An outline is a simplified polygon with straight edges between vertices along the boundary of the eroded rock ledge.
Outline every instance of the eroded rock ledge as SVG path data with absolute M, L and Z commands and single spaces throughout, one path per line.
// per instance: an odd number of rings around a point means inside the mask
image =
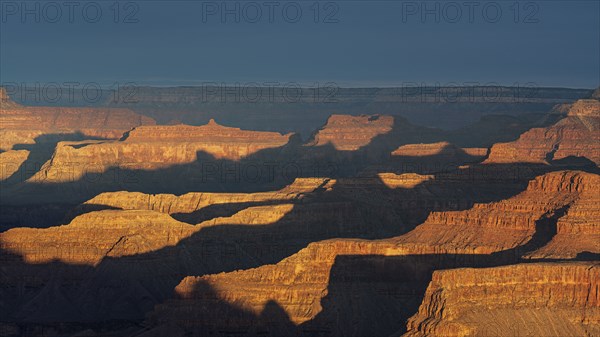
M 594 336 L 600 334 L 600 263 L 557 263 L 523 264 L 492 268 L 476 269 L 470 268 L 438 271 L 434 272 L 433 277 L 417 314 L 410 319 L 405 337 L 446 336 L 487 336 L 491 337 L 514 336 Z

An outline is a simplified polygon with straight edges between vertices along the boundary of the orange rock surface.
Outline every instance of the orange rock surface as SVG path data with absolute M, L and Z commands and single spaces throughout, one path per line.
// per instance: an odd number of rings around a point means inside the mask
M 0 182 L 8 178 L 14 174 L 28 157 L 30 153 L 28 150 L 9 150 L 4 152 L 0 152 Z
M 61 261 L 66 263 L 95 265 L 107 257 L 118 257 L 145 253 L 175 244 L 198 229 L 191 225 L 177 221 L 165 214 L 153 211 L 131 210 L 105 210 L 83 214 L 77 217 L 68 224 L 63 226 L 57 226 L 44 229 L 32 228 L 15 228 L 0 234 L 1 248 L 7 252 L 18 254 L 23 257 L 24 261 L 31 264 L 47 263 L 53 261 Z
M 52 157 L 31 180 L 48 183 L 71 181 L 79 179 L 87 173 L 104 173 L 107 169 L 116 167 L 124 169 L 137 170 L 154 170 L 177 165 L 193 163 L 197 161 L 199 152 L 208 154 L 215 159 L 224 159 L 237 160 L 262 150 L 281 147 L 287 143 L 292 134 L 284 135 L 272 132 L 264 132 L 246 131 L 235 128 L 224 127 L 212 122 L 206 125 L 198 127 L 181 125 L 171 126 L 146 126 L 134 129 L 128 133 L 124 140 L 114 141 L 59 142 Z
M 448 142 L 437 142 L 439 143 L 419 144 L 413 144 L 403 145 L 392 152 L 392 156 L 400 156 L 417 157 L 434 156 L 438 155 L 450 158 L 451 159 L 462 154 L 471 156 L 482 159 L 487 155 L 487 148 L 460 148 Z
M 573 171 L 560 171 L 546 174 L 531 181 L 527 190 L 509 199 L 498 202 L 485 204 L 475 204 L 471 209 L 463 211 L 435 212 L 430 215 L 425 222 L 409 233 L 396 239 L 405 247 L 410 247 L 410 252 L 433 253 L 439 254 L 448 253 L 466 253 L 487 254 L 517 247 L 531 240 L 534 234 L 545 232 L 544 237 L 552 237 L 552 217 L 559 217 L 559 223 L 572 223 L 575 231 L 579 228 L 582 237 L 590 234 L 592 240 L 597 234 L 599 225 L 597 211 L 585 207 L 598 199 L 597 191 L 600 186 L 600 177 L 595 174 Z M 581 243 L 576 236 L 572 236 L 563 244 L 572 252 L 582 252 L 595 247 L 594 252 L 600 252 L 597 247 L 590 246 L 587 239 Z M 563 220 L 565 212 L 573 218 L 585 211 L 586 221 L 578 228 L 575 220 Z
M 549 263 L 513 265 L 493 268 L 475 269 L 470 268 L 439 271 L 434 272 L 433 277 L 417 314 L 410 319 L 405 337 L 444 336 L 488 336 L 492 337 L 513 336 L 595 336 L 600 334 L 600 263 Z
M 384 302 L 389 312 L 406 313 L 404 308 L 418 299 L 419 281 L 426 277 L 428 268 L 449 268 L 462 265 L 492 265 L 519 261 L 522 253 L 546 243 L 544 235 L 551 222 L 550 217 L 555 216 L 561 221 L 570 217 L 561 213 L 563 208 L 589 202 L 600 181 L 598 175 L 581 172 L 562 171 L 547 174 L 531 181 L 526 191 L 505 201 L 476 205 L 469 210 L 457 212 L 434 212 L 425 223 L 405 235 L 382 240 L 337 239 L 313 243 L 296 254 L 274 265 L 268 265 L 248 270 L 186 278 L 176 287 L 177 298 L 157 306 L 150 319 L 156 330 L 173 325 L 200 335 L 218 331 L 237 331 L 250 334 L 257 333 L 256 324 L 264 324 L 264 318 L 276 302 L 280 320 L 270 322 L 265 331 L 279 326 L 283 330 L 282 334 L 308 333 L 312 331 L 323 331 L 335 336 L 362 334 L 372 331 L 384 332 L 386 328 L 374 322 L 367 323 L 370 311 L 377 313 Z M 528 265 L 516 265 L 516 270 L 498 268 L 484 269 L 496 274 L 481 277 L 484 286 L 494 286 L 497 280 L 523 290 L 518 296 L 526 296 L 526 289 L 540 292 L 540 298 L 536 305 L 543 306 L 541 300 L 548 289 L 558 292 L 565 285 L 571 285 L 569 268 L 562 269 L 561 264 L 549 265 L 548 270 L 538 271 L 537 265 Z M 583 301 L 585 297 L 567 290 L 562 295 L 557 293 L 559 305 L 564 305 L 565 314 L 554 317 L 552 304 L 543 308 L 557 329 L 569 329 L 570 320 L 580 316 L 579 306 L 573 307 L 573 301 Z M 492 298 L 488 306 L 505 306 L 506 315 L 518 315 L 518 307 L 511 313 L 511 304 L 500 298 Z M 468 335 L 476 330 L 462 327 L 456 331 L 446 327 L 437 332 Z M 584 249 L 575 236 L 565 242 L 573 252 Z M 594 279 L 584 278 L 577 281 L 582 288 L 594 286 L 598 275 Z M 479 326 L 487 321 L 482 318 L 465 316 L 461 313 L 458 318 L 473 319 L 472 326 Z M 475 271 L 462 282 L 458 280 L 456 287 L 468 288 Z M 424 324 L 413 323 L 419 318 L 413 318 L 409 327 L 411 335 Z M 577 326 L 576 332 L 588 331 L 593 322 Z M 387 329 L 394 326 L 401 331 L 403 324 L 389 321 Z M 346 259 L 359 259 L 355 268 L 351 262 L 344 268 Z M 342 306 L 354 301 L 361 304 L 351 309 Z M 529 266 L 537 279 L 528 279 Z M 359 265 L 366 261 L 371 261 L 364 271 Z M 383 319 L 374 313 L 371 320 L 377 321 Z M 507 332 L 504 326 L 496 330 L 499 334 Z M 547 277 L 555 278 L 564 285 L 556 284 Z M 575 264 L 574 270 L 589 270 Z M 493 292 L 507 293 L 505 288 Z M 353 296 L 354 291 L 366 294 Z M 539 284 L 539 288 L 532 288 L 531 284 Z M 541 284 L 539 280 L 547 281 L 547 285 Z M 594 234 L 595 227 L 587 230 Z M 473 300 L 486 303 L 480 298 Z M 370 295 L 374 302 L 367 301 Z M 395 296 L 386 296 L 387 292 Z
M 204 193 L 194 192 L 178 196 L 171 194 L 148 194 L 122 191 L 116 192 L 105 192 L 87 201 L 80 206 L 78 212 L 82 212 L 95 206 L 102 206 L 127 210 L 150 210 L 169 214 L 180 213 L 189 213 L 200 210 L 209 206 L 242 203 L 256 203 L 274 201 L 290 201 L 302 198 L 304 194 L 310 193 L 323 186 L 335 182 L 325 178 L 298 178 L 290 185 L 285 187 L 278 191 L 249 193 Z
M 567 116 L 552 126 L 544 128 L 534 128 L 524 133 L 514 142 L 495 144 L 492 148 L 487 163 L 514 163 L 518 162 L 529 163 L 546 163 L 569 159 L 573 157 L 580 157 L 585 158 L 600 166 L 600 101 L 593 99 L 588 100 L 580 100 L 573 104 L 568 111 Z
M 83 136 L 88 137 L 119 139 L 123 133 L 137 126 L 144 125 L 152 125 L 156 122 L 151 118 L 137 114 L 131 110 L 123 108 L 62 107 L 52 107 L 22 106 L 15 103 L 6 95 L 5 89 L 1 87 L 2 93 L 0 108 L 0 149 L 8 150 L 17 144 L 34 144 L 37 138 L 44 135 L 53 134 L 57 135 L 79 133 Z
M 594 98 L 555 108 L 555 112 L 566 117 L 550 127 L 532 129 L 513 142 L 493 145 L 485 164 L 477 164 L 488 155 L 488 148 L 462 148 L 442 140 L 442 131 L 413 126 L 394 117 L 333 115 L 306 145 L 298 143 L 295 135 L 245 130 L 219 125 L 213 120 L 204 126 L 160 125 L 127 109 L 23 107 L 11 101 L 4 91 L 0 91 L 0 152 L 2 188 L 18 215 L 38 206 L 21 207 L 18 200 L 33 201 L 46 187 L 53 202 L 70 202 L 60 225 L 43 224 L 38 228 L 8 226 L 0 235 L 0 334 L 32 334 L 29 324 L 57 327 L 61 335 L 199 336 L 216 335 L 305 336 L 505 336 L 509 335 L 562 336 L 600 336 L 600 263 L 600 175 L 593 173 L 599 164 L 600 102 Z M 271 159 L 294 160 L 312 169 L 311 163 L 334 159 L 342 168 L 331 178 L 321 173 L 273 184 L 272 190 L 237 187 L 235 194 L 197 187 L 199 163 L 211 161 L 233 164 Z M 105 184 L 95 177 L 113 170 L 140 178 L 141 185 Z M 397 164 L 414 158 L 452 164 L 427 170 L 401 170 Z M 22 164 L 43 158 L 41 169 L 32 172 Z M 188 184 L 180 195 L 178 189 L 164 190 L 165 185 Z M 142 175 L 156 173 L 156 186 Z M 113 324 L 125 326 L 125 330 L 107 328 Z M 67 134 L 79 134 L 79 138 L 60 138 Z
M 316 146 L 322 146 L 330 143 L 335 149 L 343 151 L 353 151 L 369 144 L 375 137 L 383 135 L 392 131 L 395 119 L 391 116 L 380 116 L 376 115 L 372 116 L 364 115 L 359 116 L 339 115 L 333 115 L 329 117 L 325 126 L 316 132 L 310 144 Z

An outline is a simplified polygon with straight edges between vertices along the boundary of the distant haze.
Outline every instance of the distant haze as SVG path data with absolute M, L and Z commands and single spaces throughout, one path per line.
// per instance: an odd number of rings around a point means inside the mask
M 343 87 L 399 86 L 407 82 L 423 82 L 430 85 L 477 83 L 484 85 L 491 82 L 506 85 L 534 83 L 538 86 L 554 86 L 578 88 L 593 88 L 599 86 L 600 70 L 600 10 L 598 1 L 475 2 L 472 8 L 461 2 L 354 1 L 322 2 L 278 2 L 271 8 L 263 2 L 220 2 L 160 1 L 123 2 L 101 1 L 92 3 L 78 2 L 78 7 L 70 8 L 58 1 L 56 8 L 41 2 L 3 2 L 1 10 L 0 81 L 5 82 L 134 82 L 139 85 L 199 85 L 205 82 L 280 82 L 319 83 L 334 82 Z

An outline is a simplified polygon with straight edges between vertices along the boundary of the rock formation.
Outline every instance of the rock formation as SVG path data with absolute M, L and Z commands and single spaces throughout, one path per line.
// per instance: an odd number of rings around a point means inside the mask
M 403 145 L 391 152 L 392 157 L 391 161 L 404 172 L 413 170 L 420 173 L 439 172 L 471 163 L 481 162 L 487 156 L 488 148 L 461 148 L 448 142 L 436 142 L 438 143 L 418 144 L 411 144 Z
M 599 264 L 600 248 L 600 186 L 598 144 L 600 102 L 594 98 L 561 105 L 543 117 L 490 117 L 471 128 L 449 131 L 416 126 L 399 117 L 380 115 L 333 115 L 304 145 L 295 134 L 247 130 L 219 125 L 212 118 L 206 125 L 154 125 L 153 121 L 125 108 L 43 108 L 19 106 L 0 91 L 2 211 L 0 222 L 0 335 L 179 336 L 235 335 L 286 336 L 503 336 L 507 335 L 592 336 L 600 334 Z M 250 178 L 255 169 L 288 163 L 301 173 L 257 182 Z M 157 97 L 141 95 L 147 110 L 157 103 L 183 104 L 172 89 Z M 495 137 L 489 130 L 510 130 L 504 141 L 532 125 L 539 126 L 522 134 L 518 140 L 488 147 Z M 389 91 L 364 89 L 361 93 L 389 101 Z M 544 98 L 544 104 L 566 102 Z
M 94 266 L 107 257 L 115 257 L 147 253 L 167 246 L 176 244 L 180 240 L 197 230 L 194 226 L 177 221 L 167 215 L 158 212 L 137 210 L 105 210 L 83 214 L 77 217 L 67 225 L 42 229 L 24 228 L 15 228 L 0 234 L 0 241 L 4 251 L 21 255 L 25 262 L 33 264 L 47 263 L 53 261 L 60 261 L 72 264 L 88 264 Z
M 172 165 L 193 163 L 199 160 L 198 152 L 206 153 L 216 159 L 226 159 L 237 160 L 261 150 L 272 148 L 282 147 L 288 142 L 290 135 L 285 135 L 247 131 L 220 126 L 212 122 L 205 126 L 197 127 L 179 125 L 175 126 L 147 126 L 130 131 L 124 140 L 105 142 L 62 142 L 58 144 L 52 158 L 38 174 L 31 179 L 49 182 L 60 182 L 66 179 L 80 179 L 86 172 L 95 173 L 101 173 L 112 167 L 119 167 L 127 169 L 142 169 L 149 170 L 168 167 Z M 72 170 L 68 176 L 60 171 L 66 168 Z M 256 139 L 255 143 L 249 139 Z
M 590 161 L 600 166 L 600 101 L 593 99 L 587 100 L 579 100 L 570 107 L 566 117 L 549 127 L 543 128 L 535 128 L 521 135 L 519 139 L 513 142 L 496 144 L 492 148 L 487 163 L 515 163 L 519 162 L 528 163 L 562 163 L 569 164 Z
M 552 221 L 564 219 L 564 208 L 589 199 L 597 188 L 600 180 L 597 175 L 580 172 L 565 171 L 546 174 L 531 181 L 526 191 L 505 201 L 477 205 L 466 211 L 433 213 L 424 223 L 405 235 L 383 240 L 370 240 L 335 239 L 311 244 L 300 252 L 274 265 L 268 265 L 248 270 L 186 278 L 176 287 L 176 298 L 158 306 L 149 319 L 157 330 L 169 326 L 176 326 L 195 335 L 209 334 L 218 331 L 237 331 L 244 334 L 272 333 L 277 330 L 284 335 L 306 335 L 313 331 L 323 331 L 333 336 L 362 335 L 369 331 L 378 335 L 387 335 L 404 329 L 404 321 L 421 298 L 419 283 L 428 282 L 429 272 L 435 269 L 465 266 L 489 266 L 519 262 L 522 254 L 545 244 L 552 235 Z M 539 281 L 518 276 L 527 268 L 519 265 L 518 270 L 503 274 L 507 284 L 515 284 L 523 289 L 531 289 L 530 284 Z M 581 302 L 585 297 L 568 292 L 560 299 L 571 316 L 578 310 L 568 306 L 577 297 Z M 263 321 L 273 303 L 277 303 L 278 317 L 275 321 Z M 562 268 L 557 264 L 558 275 L 552 275 L 566 284 L 571 284 Z M 476 331 L 470 328 L 457 331 L 445 328 L 440 332 L 459 335 Z M 500 298 L 493 298 L 486 306 L 511 306 Z M 579 244 L 577 237 L 571 237 L 568 243 L 574 252 Z M 595 285 L 585 278 L 577 283 L 584 289 Z M 411 323 L 408 330 L 420 329 L 422 324 Z M 531 273 L 544 280 L 546 272 Z M 560 288 L 550 282 L 547 286 L 558 292 Z M 594 324 L 586 323 L 578 331 L 588 328 Z M 473 324 L 482 324 L 490 320 L 476 320 Z M 388 317 L 391 312 L 400 316 L 395 319 Z M 560 316 L 555 324 L 566 324 Z M 494 280 L 491 276 L 480 280 Z M 507 332 L 500 327 L 498 333 Z M 544 309 L 551 313 L 551 307 Z M 465 280 L 465 288 L 470 284 Z
M 9 150 L 4 152 L 0 152 L 0 181 L 4 181 L 10 177 L 16 172 L 18 171 L 20 166 L 26 161 L 30 153 L 28 150 Z
M 0 87 L 0 110 L 13 109 L 20 108 L 21 106 L 12 100 L 7 93 L 5 88 L 4 87 Z
M 537 244 L 542 244 L 550 240 L 556 231 L 557 219 L 563 228 L 570 228 L 573 232 L 581 231 L 581 237 L 590 235 L 590 240 L 586 239 L 579 241 L 579 237 L 575 235 L 565 237 L 562 246 L 572 253 L 563 252 L 563 257 L 572 259 L 574 254 L 592 249 L 596 253 L 600 247 L 589 244 L 598 234 L 597 212 L 589 209 L 589 203 L 598 199 L 596 191 L 600 185 L 599 175 L 583 172 L 563 171 L 550 173 L 532 180 L 525 191 L 512 198 L 498 202 L 483 204 L 476 204 L 470 209 L 463 211 L 435 212 L 430 215 L 425 222 L 409 233 L 395 239 L 404 247 L 410 247 L 409 251 L 414 252 L 436 254 L 450 254 L 455 253 L 470 254 L 489 254 L 522 246 L 519 251 L 525 253 L 524 249 L 531 249 L 524 244 L 538 239 Z M 577 224 L 577 215 L 585 217 L 589 223 Z M 565 213 L 574 215 L 564 217 Z
M 410 319 L 405 337 L 446 336 L 488 336 L 492 337 L 513 336 L 592 336 L 600 334 L 600 263 L 555 263 L 523 264 L 492 268 L 476 269 L 469 268 L 438 271 L 434 272 L 433 277 L 417 314 Z
M 420 157 L 433 156 L 439 155 L 445 157 L 452 161 L 456 156 L 462 154 L 474 157 L 476 159 L 484 159 L 487 153 L 487 148 L 460 148 L 448 142 L 437 142 L 439 143 L 421 144 L 410 144 L 401 146 L 392 152 L 392 156 Z
M 281 202 L 298 200 L 317 189 L 333 183 L 330 179 L 320 178 L 298 178 L 290 185 L 280 190 L 272 192 L 240 193 L 189 193 L 178 196 L 171 194 L 148 194 L 122 191 L 116 192 L 105 192 L 85 202 L 74 211 L 75 214 L 80 214 L 95 208 L 112 208 L 128 210 L 150 210 L 170 214 L 182 213 L 187 214 L 208 208 L 209 206 L 222 205 L 226 207 L 230 204 L 256 204 L 270 202 Z
M 333 115 L 329 117 L 325 126 L 316 132 L 310 144 L 314 146 L 322 146 L 330 143 L 336 150 L 345 151 L 354 151 L 369 144 L 374 138 L 391 132 L 394 125 L 394 118 L 391 116 L 381 116 L 375 115 L 371 116 L 363 115 L 359 116 L 337 115 Z
M 17 144 L 34 144 L 40 136 L 52 134 L 80 134 L 84 137 L 119 139 L 123 133 L 137 126 L 155 124 L 153 119 L 136 113 L 129 109 L 123 108 L 62 107 L 52 107 L 22 106 L 15 103 L 8 96 L 3 87 L 1 92 L 0 119 L 0 149 L 8 150 Z
M 548 244 L 529 254 L 525 257 L 536 259 L 574 259 L 578 257 L 585 257 L 590 254 L 600 256 L 600 211 L 597 205 L 600 203 L 600 193 L 598 193 L 598 187 L 600 183 L 600 179 L 598 175 L 589 175 L 588 179 L 590 186 L 581 190 L 578 197 L 569 207 L 565 215 L 557 220 L 556 227 L 556 233 Z

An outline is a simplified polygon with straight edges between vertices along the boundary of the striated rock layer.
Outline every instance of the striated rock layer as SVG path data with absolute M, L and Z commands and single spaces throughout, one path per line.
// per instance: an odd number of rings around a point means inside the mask
M 83 214 L 77 217 L 67 225 L 42 229 L 32 228 L 15 228 L 0 234 L 0 240 L 3 250 L 13 253 L 18 253 L 26 263 L 35 264 L 45 263 L 53 261 L 61 261 L 72 264 L 83 264 L 96 265 L 106 257 L 115 257 L 146 253 L 171 245 L 175 244 L 198 229 L 191 225 L 177 221 L 167 215 L 158 212 L 137 210 L 105 210 Z
M 162 195 L 152 196 L 126 192 L 101 195 L 77 216 L 66 225 L 47 228 L 14 228 L 0 234 L 3 279 L 0 294 L 4 300 L 0 305 L 0 315 L 12 321 L 41 322 L 95 322 L 112 319 L 141 319 L 148 310 L 172 295 L 174 287 L 187 275 L 201 275 L 250 268 L 278 261 L 293 254 L 311 242 L 333 237 L 385 237 L 402 230 L 399 217 L 388 207 L 362 206 L 356 201 L 327 196 L 332 192 L 329 180 L 300 180 L 280 191 L 253 195 L 200 193 L 182 196 Z M 140 209 L 114 209 L 119 207 Z M 26 289 L 24 295 L 18 289 Z
M 391 152 L 391 160 L 392 164 L 396 164 L 396 169 L 403 171 L 415 171 L 421 173 L 447 171 L 462 165 L 481 162 L 487 157 L 488 148 L 462 148 L 448 142 L 444 141 L 440 142 L 423 144 L 409 144 L 403 145 Z
M 2 140 L 0 148 L 4 150 L 10 149 L 17 144 L 34 144 L 45 135 L 53 134 L 57 135 L 64 134 L 79 134 L 83 137 L 88 137 L 117 139 L 122 137 L 123 133 L 135 127 L 142 125 L 152 125 L 156 123 L 151 118 L 140 115 L 128 109 L 120 108 L 59 107 L 41 107 L 1 106 L 0 111 L 0 135 Z
M 235 214 L 236 205 L 257 205 L 263 203 L 281 202 L 299 200 L 306 194 L 313 192 L 319 188 L 323 188 L 336 182 L 326 178 L 298 178 L 291 184 L 277 191 L 269 192 L 245 193 L 207 193 L 193 192 L 178 196 L 171 194 L 148 194 L 123 191 L 102 193 L 77 207 L 73 214 L 82 214 L 90 210 L 112 208 L 128 210 L 150 210 L 170 214 L 188 214 L 181 217 L 194 223 L 193 213 L 210 207 L 222 206 L 224 212 L 228 210 Z
M 491 337 L 514 336 L 597 336 L 600 332 L 600 263 L 558 263 L 524 264 L 482 269 L 461 269 L 438 271 L 434 272 L 433 277 L 417 314 L 410 319 L 405 337 L 446 336 L 487 336 Z
M 4 181 L 10 177 L 16 172 L 18 171 L 20 166 L 26 161 L 31 151 L 25 150 L 8 150 L 10 151 L 0 152 L 0 181 Z
M 392 156 L 421 157 L 438 155 L 449 158 L 454 158 L 459 155 L 471 156 L 475 159 L 484 159 L 487 153 L 487 148 L 460 148 L 448 142 L 437 142 L 439 143 L 419 144 L 410 144 L 401 146 L 392 152 Z
M 552 236 L 550 228 L 557 218 L 563 220 L 565 208 L 587 202 L 600 183 L 600 177 L 590 173 L 562 171 L 547 174 L 531 181 L 526 191 L 505 201 L 477 205 L 466 211 L 432 213 L 426 222 L 407 234 L 389 239 L 370 241 L 365 240 L 337 239 L 313 243 L 298 253 L 276 264 L 235 272 L 185 278 L 175 289 L 177 298 L 156 307 L 150 318 L 151 325 L 158 331 L 174 325 L 194 335 L 200 336 L 221 331 L 252 335 L 310 335 L 316 331 L 333 336 L 362 335 L 389 335 L 396 331 L 403 331 L 405 320 L 416 311 L 424 287 L 429 281 L 430 274 L 434 269 L 470 266 L 491 266 L 520 262 L 522 254 L 545 245 Z M 588 248 L 580 245 L 576 236 L 565 242 L 573 252 Z M 516 277 L 512 282 L 526 290 L 530 281 Z M 571 307 L 568 315 L 573 315 L 576 309 Z M 565 296 L 580 296 L 567 291 Z M 150 330 L 147 336 L 154 336 L 156 332 Z
M 387 134 L 392 131 L 394 124 L 394 117 L 390 116 L 368 115 L 355 116 L 343 115 L 331 115 L 328 119 L 326 125 L 315 133 L 310 144 L 316 146 L 322 146 L 330 143 L 336 150 L 351 151 L 357 150 L 369 144 L 375 137 Z
M 538 244 L 548 242 L 556 232 L 556 220 L 561 224 L 561 231 L 579 233 L 566 238 L 561 247 L 565 248 L 562 257 L 572 258 L 575 253 L 592 250 L 597 253 L 599 246 L 590 244 L 596 236 L 599 227 L 597 211 L 590 209 L 589 205 L 599 199 L 597 191 L 600 187 L 600 175 L 576 171 L 561 171 L 546 174 L 531 181 L 525 191 L 512 198 L 498 202 L 483 204 L 476 204 L 470 209 L 463 211 L 435 212 L 430 215 L 425 222 L 409 233 L 396 239 L 402 246 L 410 246 L 412 251 L 435 254 L 462 253 L 488 254 L 521 246 L 535 239 Z M 521 253 L 525 253 L 524 249 L 529 249 L 533 247 L 521 247 Z M 562 249 L 557 246 L 556 255 Z
M 587 188 L 579 192 L 579 196 L 570 206 L 563 217 L 559 218 L 556 224 L 555 234 L 548 244 L 533 252 L 526 256 L 535 259 L 565 259 L 584 258 L 595 255 L 600 259 L 600 209 L 598 206 L 600 203 L 600 194 L 598 191 L 600 188 L 600 179 L 598 175 L 591 176 L 591 188 Z
M 514 142 L 494 144 L 486 163 L 499 163 L 522 162 L 527 163 L 586 164 L 589 160 L 596 165 L 600 165 L 600 101 L 593 99 L 579 100 L 570 107 L 566 117 L 549 127 L 532 129 L 523 134 Z
M 181 125 L 173 126 L 147 126 L 132 130 L 123 141 L 112 141 L 62 142 L 58 144 L 52 158 L 36 175 L 32 177 L 32 181 L 42 181 L 46 183 L 54 183 L 81 179 L 85 174 L 102 173 L 113 167 L 132 170 L 154 170 L 171 166 L 194 163 L 199 160 L 198 153 L 205 153 L 212 159 L 223 159 L 238 160 L 261 150 L 282 147 L 287 143 L 291 134 L 286 135 L 270 132 L 263 132 L 245 131 L 238 129 L 221 126 L 212 122 L 206 125 L 198 127 Z

